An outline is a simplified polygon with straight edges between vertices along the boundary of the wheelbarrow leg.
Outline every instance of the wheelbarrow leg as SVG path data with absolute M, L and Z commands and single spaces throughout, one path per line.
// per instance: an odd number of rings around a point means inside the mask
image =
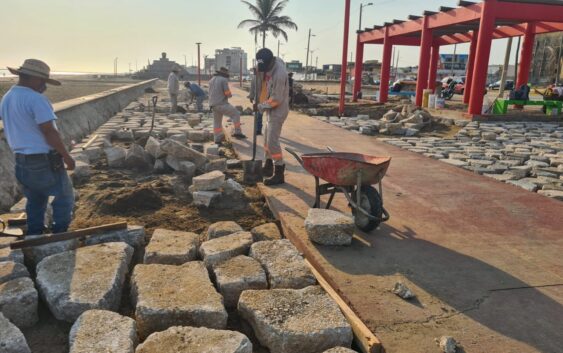
M 329 209 L 336 193 L 336 187 L 334 187 L 331 193 L 327 204 L 326 209 Z
M 315 198 L 315 202 L 312 208 L 319 208 L 321 207 L 320 192 L 320 183 L 319 178 L 315 176 L 315 194 L 316 192 Z

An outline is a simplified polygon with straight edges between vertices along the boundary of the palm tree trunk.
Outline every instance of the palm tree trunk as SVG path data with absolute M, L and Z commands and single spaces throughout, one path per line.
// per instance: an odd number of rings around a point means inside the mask
M 266 35 L 266 31 L 264 31 L 262 32 L 263 40 L 263 44 L 262 42 L 263 46 L 261 47 L 265 48 L 265 41 Z

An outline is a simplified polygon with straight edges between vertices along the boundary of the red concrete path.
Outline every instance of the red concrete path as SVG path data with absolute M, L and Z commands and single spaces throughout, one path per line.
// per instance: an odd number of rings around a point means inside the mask
M 312 262 L 319 266 L 363 320 L 381 340 L 387 353 L 437 352 L 434 338 L 450 334 L 461 342 L 465 352 L 505 353 L 510 352 L 563 352 L 563 203 L 388 145 L 374 138 L 355 134 L 292 111 L 283 131 L 283 144 L 303 153 L 321 151 L 328 145 L 336 150 L 392 157 L 392 163 L 384 182 L 384 203 L 391 216 L 391 220 L 370 234 L 357 233 L 351 247 L 332 248 L 314 245 L 309 242 L 303 227 L 303 221 L 314 195 L 314 180 L 287 154 L 287 182 L 285 186 L 263 189 L 270 206 L 283 225 L 285 231 Z M 388 291 L 398 281 L 404 281 L 419 297 L 413 302 L 403 301 Z M 250 159 L 251 141 L 236 141 L 234 146 L 241 159 Z M 341 194 L 333 207 L 345 212 L 350 212 Z M 243 118 L 245 133 L 251 137 L 252 118 Z M 243 104 L 244 93 L 235 88 L 234 104 Z

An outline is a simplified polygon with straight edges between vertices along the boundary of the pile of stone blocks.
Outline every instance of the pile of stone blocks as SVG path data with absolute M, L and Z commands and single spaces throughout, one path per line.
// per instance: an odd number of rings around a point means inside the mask
M 215 171 L 209 172 L 193 178 L 192 183 L 189 190 L 193 198 L 194 205 L 207 208 L 232 209 L 240 208 L 244 207 L 244 188 L 239 183 L 232 179 L 226 179 L 225 174 L 221 171 Z

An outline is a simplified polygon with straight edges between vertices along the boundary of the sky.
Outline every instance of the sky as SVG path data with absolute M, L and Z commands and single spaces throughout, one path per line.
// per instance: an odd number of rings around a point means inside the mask
M 113 60 L 118 57 L 118 72 L 140 69 L 150 60 L 159 59 L 161 51 L 167 52 L 169 58 L 183 64 L 197 64 L 197 42 L 202 42 L 201 55 L 213 55 L 216 48 L 241 47 L 250 53 L 255 53 L 254 36 L 245 29 L 237 29 L 238 22 L 252 17 L 246 5 L 237 0 L 9 0 L 2 0 L 2 22 L 5 34 L 1 40 L 0 67 L 18 66 L 28 57 L 38 58 L 48 63 L 53 71 L 113 73 Z M 298 60 L 305 62 L 309 27 L 315 36 L 311 38 L 312 61 L 314 65 L 318 56 L 318 65 L 341 63 L 344 16 L 344 0 L 290 0 L 283 14 L 291 17 L 298 26 L 298 31 L 288 31 L 289 39 L 287 43 L 281 38 L 280 55 L 285 61 Z M 395 19 L 406 19 L 409 14 L 421 14 L 425 10 L 436 10 L 441 6 L 456 6 L 457 0 L 372 0 L 373 5 L 364 8 L 362 27 L 368 27 Z M 352 0 L 350 31 L 350 46 L 348 56 L 355 51 L 355 32 L 358 28 L 360 4 L 368 1 Z M 414 66 L 418 64 L 418 47 L 398 47 L 399 66 Z M 490 64 L 500 64 L 504 57 L 506 40 L 494 41 Z M 381 59 L 382 45 L 367 45 L 363 60 Z M 278 40 L 268 36 L 267 45 L 277 54 Z M 456 53 L 467 53 L 468 45 L 459 45 Z M 453 53 L 454 47 L 449 46 L 441 48 L 441 53 Z

